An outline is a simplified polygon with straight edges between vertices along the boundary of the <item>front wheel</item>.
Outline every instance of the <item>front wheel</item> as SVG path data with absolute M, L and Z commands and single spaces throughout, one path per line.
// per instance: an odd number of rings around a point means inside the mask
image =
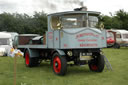
M 98 72 L 102 72 L 104 68 L 105 61 L 104 60 L 104 56 L 99 54 L 95 56 L 94 55 L 94 59 L 90 60 L 88 63 L 90 70 L 93 71 Z
M 28 67 L 33 67 L 38 65 L 39 63 L 38 64 L 39 60 L 38 58 L 31 58 L 30 55 L 29 51 L 26 51 L 25 54 L 24 58 L 25 56 L 25 65 Z
M 53 56 L 52 63 L 52 67 L 55 74 L 60 75 L 65 75 L 67 70 L 67 61 L 65 57 L 66 56 L 62 56 L 57 53 L 56 52 Z

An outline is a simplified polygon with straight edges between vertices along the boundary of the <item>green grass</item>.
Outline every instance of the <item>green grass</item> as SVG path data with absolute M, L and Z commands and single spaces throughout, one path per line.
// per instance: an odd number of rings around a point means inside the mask
M 41 63 L 41 65 L 37 67 L 31 68 L 29 68 L 25 67 L 23 58 L 18 58 L 17 61 L 17 85 L 128 85 L 128 48 L 114 49 L 108 48 L 110 49 L 104 49 L 103 52 L 110 62 L 113 68 L 113 71 L 107 70 L 106 66 L 104 70 L 102 73 L 99 73 L 91 72 L 86 64 L 86 66 L 78 66 L 68 67 L 68 70 L 66 75 L 64 76 L 58 76 L 54 74 L 51 67 L 49 63 Z M 14 59 L 10 57 L 0 57 L 0 85 L 13 85 L 14 77 Z

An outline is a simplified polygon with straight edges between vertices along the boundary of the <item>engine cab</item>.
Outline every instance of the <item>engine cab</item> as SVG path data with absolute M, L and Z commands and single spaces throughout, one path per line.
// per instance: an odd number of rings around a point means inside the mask
M 98 28 L 99 22 L 98 22 L 99 20 L 98 19 L 100 12 L 86 11 L 68 11 L 70 12 L 66 12 L 56 13 L 48 15 L 48 48 L 68 49 L 70 48 L 75 49 L 82 48 L 101 48 L 106 47 L 106 34 L 105 30 L 102 30 Z

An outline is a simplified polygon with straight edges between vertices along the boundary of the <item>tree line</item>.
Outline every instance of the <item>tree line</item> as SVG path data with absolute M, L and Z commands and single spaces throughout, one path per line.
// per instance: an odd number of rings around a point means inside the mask
M 31 34 L 29 33 L 36 34 L 43 34 L 47 29 L 47 14 L 43 12 L 35 12 L 33 16 L 30 16 L 26 14 L 12 13 L 14 14 L 8 13 L 4 13 L 0 14 L 0 31 L 16 32 L 22 34 Z M 105 15 L 101 15 L 100 22 L 102 22 L 104 25 L 105 29 L 124 29 L 128 30 L 128 12 L 126 12 L 122 9 L 116 12 L 115 13 L 115 14 L 110 13 L 111 16 Z
M 128 12 L 126 12 L 122 9 L 116 12 L 115 13 L 115 14 L 110 13 L 111 16 L 103 15 L 101 16 L 102 18 L 101 17 L 100 22 L 103 22 L 105 30 L 106 29 L 123 29 L 128 30 Z
M 26 14 L 12 13 L 14 14 L 8 13 L 4 13 L 0 14 L 0 31 L 15 32 L 22 34 L 31 34 L 29 33 L 36 34 L 43 34 L 43 31 L 44 33 L 47 29 L 47 15 L 43 12 L 35 12 L 33 16 L 30 16 Z

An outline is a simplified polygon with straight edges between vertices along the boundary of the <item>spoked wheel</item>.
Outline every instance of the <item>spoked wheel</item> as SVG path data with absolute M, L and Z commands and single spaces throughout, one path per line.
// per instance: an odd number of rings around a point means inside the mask
M 25 53 L 25 65 L 28 67 L 33 67 L 38 65 L 39 63 L 39 59 L 37 58 L 31 58 L 29 52 L 27 50 Z
M 105 61 L 104 60 L 104 56 L 99 54 L 95 56 L 94 59 L 89 61 L 88 64 L 91 71 L 100 72 L 102 72 L 104 68 Z
M 53 56 L 52 63 L 53 70 L 55 74 L 60 75 L 65 75 L 65 74 L 67 70 L 67 62 L 65 56 L 61 56 L 57 53 L 56 52 Z

